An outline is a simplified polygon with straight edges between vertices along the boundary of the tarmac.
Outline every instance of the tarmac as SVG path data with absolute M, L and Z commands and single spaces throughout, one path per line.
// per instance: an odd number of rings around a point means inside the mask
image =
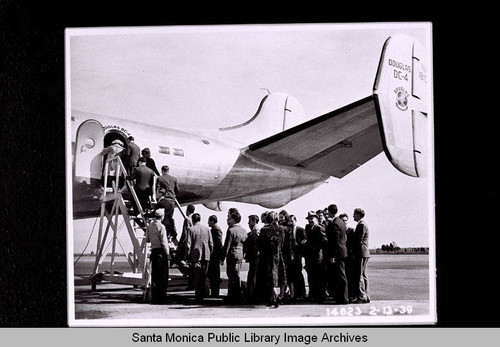
M 293 304 L 285 304 L 278 307 L 268 307 L 263 304 L 246 304 L 230 305 L 224 299 L 227 294 L 227 278 L 225 271 L 221 271 L 222 280 L 220 298 L 205 298 L 202 303 L 195 302 L 194 290 L 187 290 L 187 279 L 174 266 L 170 271 L 167 300 L 165 304 L 151 304 L 144 294 L 144 290 L 135 286 L 105 282 L 99 283 L 93 291 L 88 275 L 74 275 L 74 308 L 70 312 L 69 322 L 71 326 L 200 326 L 311 326 L 347 325 L 351 326 L 380 325 L 431 325 L 435 323 L 435 303 L 428 296 L 428 285 L 417 278 L 420 288 L 412 283 L 412 277 L 420 277 L 415 269 L 406 271 L 407 280 L 391 283 L 390 276 L 384 275 L 378 276 L 377 272 L 385 269 L 373 269 L 373 280 L 378 282 L 377 278 L 384 282 L 374 284 L 375 288 L 386 285 L 388 295 L 372 295 L 371 303 L 338 305 L 327 299 L 321 303 L 299 300 Z M 414 291 L 399 295 L 390 294 L 401 290 L 401 283 L 407 284 Z M 246 271 L 242 271 L 241 278 L 246 279 Z

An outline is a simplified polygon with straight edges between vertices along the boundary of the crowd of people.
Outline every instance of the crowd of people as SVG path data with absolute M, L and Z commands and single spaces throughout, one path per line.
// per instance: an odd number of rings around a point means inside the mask
M 236 208 L 228 209 L 226 239 L 222 240 L 222 230 L 215 215 L 208 217 L 208 226 L 202 223 L 200 214 L 195 212 L 194 205 L 187 205 L 186 216 L 179 242 L 172 248 L 174 236 L 166 231 L 167 220 L 163 223 L 166 242 L 160 245 L 188 279 L 188 290 L 195 290 L 195 301 L 202 302 L 205 297 L 220 297 L 221 267 L 225 266 L 228 280 L 226 300 L 228 304 L 250 303 L 278 307 L 282 304 L 291 304 L 307 301 L 334 304 L 365 303 L 370 302 L 366 265 L 370 256 L 368 246 L 368 228 L 364 218 L 365 212 L 359 208 L 354 210 L 353 217 L 357 224 L 355 229 L 346 227 L 348 217 L 345 213 L 337 216 L 338 208 L 334 203 L 324 210 L 311 211 L 306 215 L 307 223 L 304 228 L 298 225 L 296 216 L 288 214 L 286 210 L 265 212 L 260 215 L 248 215 L 248 230 L 241 225 L 242 217 Z M 163 293 L 167 293 L 168 264 L 165 264 L 161 283 Z M 240 273 L 244 261 L 249 264 L 246 278 L 241 277 Z M 155 211 L 156 218 L 163 220 L 166 214 L 161 207 Z M 158 232 L 157 224 L 149 224 L 147 234 Z M 152 286 L 156 285 L 154 270 L 154 266 Z M 303 269 L 307 275 L 307 291 Z M 152 241 L 151 248 L 156 248 Z M 166 298 L 161 296 L 160 301 Z
M 347 227 L 348 215 L 344 213 L 337 216 L 338 208 L 334 203 L 326 208 L 308 212 L 306 217 L 307 225 L 300 227 L 296 215 L 290 215 L 286 210 L 264 212 L 260 216 L 253 214 L 248 216 L 248 230 L 241 226 L 242 216 L 236 208 L 230 208 L 227 214 L 227 229 L 224 243 L 222 230 L 215 215 L 208 217 L 208 225 L 202 223 L 201 215 L 195 212 L 195 205 L 187 206 L 181 234 L 179 240 L 173 216 L 176 205 L 176 195 L 179 190 L 176 178 L 169 174 L 169 166 L 163 165 L 160 175 L 148 148 L 141 150 L 134 142 L 133 137 L 129 137 L 127 150 L 118 139 L 102 152 L 110 157 L 122 154 L 127 173 L 127 179 L 131 181 L 143 211 L 149 212 L 146 216 L 154 219 L 146 227 L 146 240 L 151 246 L 150 260 L 151 264 L 151 298 L 154 303 L 165 302 L 168 289 L 169 262 L 174 263 L 188 279 L 188 289 L 195 291 L 195 301 L 202 302 L 205 297 L 220 297 L 221 267 L 225 265 L 228 282 L 226 301 L 230 304 L 250 303 L 278 307 L 282 304 L 293 304 L 299 301 L 310 301 L 320 303 L 326 300 L 331 304 L 368 303 L 370 299 L 366 268 L 370 255 L 368 245 L 368 228 L 364 219 L 365 213 L 360 207 L 353 210 L 353 219 L 357 224 L 355 229 Z M 242 266 L 245 261 L 249 265 L 246 279 L 240 276 Z M 155 190 L 157 200 L 153 210 L 151 203 Z M 303 269 L 307 275 L 307 292 Z M 137 204 L 133 213 L 139 213 Z M 152 182 L 156 175 L 156 187 Z

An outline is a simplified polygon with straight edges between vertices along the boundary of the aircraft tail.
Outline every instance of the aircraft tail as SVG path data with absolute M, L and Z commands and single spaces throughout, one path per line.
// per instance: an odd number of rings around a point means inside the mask
M 383 147 L 388 158 L 397 169 L 409 175 L 417 177 L 425 176 L 427 172 L 427 160 L 429 149 L 427 141 L 428 128 L 430 124 L 427 120 L 430 94 L 428 80 L 429 73 L 427 64 L 428 58 L 427 53 L 423 45 L 408 35 L 394 35 L 385 41 L 374 86 L 373 93 L 382 136 Z
M 225 132 L 240 130 L 244 131 L 249 137 L 252 133 L 258 134 L 258 138 L 265 138 L 283 131 L 301 123 L 306 120 L 304 109 L 297 99 L 285 93 L 272 93 L 265 96 L 261 101 L 255 115 L 245 122 L 234 126 L 219 128 L 218 131 Z

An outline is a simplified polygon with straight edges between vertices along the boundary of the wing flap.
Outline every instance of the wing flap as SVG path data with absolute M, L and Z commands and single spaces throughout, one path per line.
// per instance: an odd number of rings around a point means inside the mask
M 371 96 L 321 116 L 255 143 L 248 147 L 249 154 L 255 157 L 282 165 L 302 167 L 309 170 L 321 172 L 339 178 L 343 177 L 375 156 L 383 151 L 382 144 L 373 97 Z

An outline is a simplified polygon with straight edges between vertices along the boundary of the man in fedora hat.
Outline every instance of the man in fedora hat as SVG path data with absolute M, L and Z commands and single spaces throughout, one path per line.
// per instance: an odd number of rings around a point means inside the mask
M 305 257 L 306 263 L 306 270 L 308 275 L 309 291 L 308 299 L 320 302 L 325 298 L 325 271 L 323 259 L 323 251 L 326 246 L 328 241 L 325 233 L 325 229 L 323 225 L 319 224 L 319 216 L 314 211 L 310 211 L 306 218 L 309 222 L 306 227 L 307 243 L 306 241 L 307 252 Z
M 134 189 L 141 206 L 144 212 L 150 208 L 150 204 L 149 199 L 153 183 L 153 179 L 155 175 L 153 171 L 146 166 L 146 160 L 143 156 L 139 160 L 139 166 L 135 168 L 135 169 L 130 177 L 129 176 L 130 180 L 135 180 Z M 134 213 L 137 215 L 139 212 L 138 208 L 134 202 Z

